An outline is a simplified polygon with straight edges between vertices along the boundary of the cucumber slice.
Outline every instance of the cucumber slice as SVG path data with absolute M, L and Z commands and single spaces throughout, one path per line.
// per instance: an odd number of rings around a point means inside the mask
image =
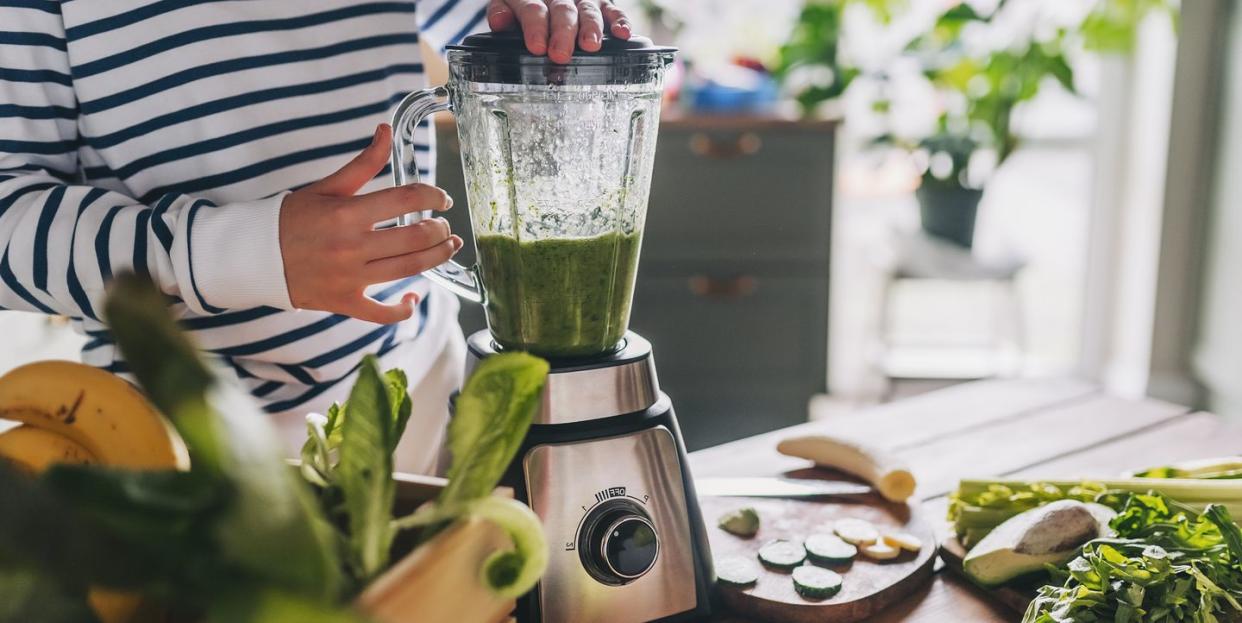
M 846 518 L 835 521 L 834 532 L 846 542 L 858 546 L 869 545 L 879 540 L 880 534 L 873 524 L 867 521 L 855 518 Z
M 752 537 L 759 531 L 760 521 L 757 511 L 751 507 L 743 507 L 722 515 L 718 520 L 718 526 L 725 531 L 740 537 Z
M 805 547 L 809 560 L 814 563 L 823 564 L 838 564 L 850 562 L 858 553 L 857 547 L 846 542 L 836 535 L 822 533 L 809 536 L 805 542 Z
M 802 544 L 782 539 L 777 539 L 767 543 L 758 550 L 758 558 L 764 564 L 770 567 L 785 570 L 792 569 L 802 564 L 806 558 L 806 551 Z
M 843 584 L 843 580 L 841 575 L 833 571 L 819 567 L 811 566 L 802 566 L 794 569 L 792 576 L 795 589 L 803 598 L 819 600 L 831 597 L 839 592 Z
M 760 570 L 758 565 L 750 558 L 742 556 L 731 555 L 718 558 L 715 562 L 715 569 L 717 578 L 720 583 L 732 586 L 744 587 L 752 585 L 757 582 Z

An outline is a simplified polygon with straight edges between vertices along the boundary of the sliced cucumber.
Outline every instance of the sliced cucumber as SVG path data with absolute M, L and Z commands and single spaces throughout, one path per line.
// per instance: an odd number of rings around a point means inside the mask
M 718 581 L 723 584 L 742 587 L 752 585 L 757 582 L 760 570 L 758 565 L 751 559 L 745 556 L 732 555 L 721 557 L 715 561 L 715 570 Z
M 880 534 L 873 524 L 865 520 L 854 518 L 845 518 L 835 522 L 834 531 L 838 536 L 848 543 L 858 546 L 870 545 L 880 539 Z
M 802 564 L 806 558 L 806 551 L 802 544 L 782 539 L 777 539 L 767 543 L 758 550 L 758 558 L 764 564 L 770 567 L 785 570 L 792 569 Z
M 743 507 L 722 515 L 718 520 L 718 526 L 725 531 L 740 537 L 752 537 L 759 531 L 760 521 L 757 511 L 751 507 Z
M 795 589 L 802 597 L 809 599 L 825 599 L 831 597 L 839 592 L 843 583 L 842 576 L 834 571 L 814 566 L 803 566 L 794 568 L 792 576 Z
M 850 562 L 858 553 L 857 547 L 832 534 L 820 533 L 808 537 L 805 542 L 805 547 L 809 560 L 814 563 L 823 564 L 838 564 Z

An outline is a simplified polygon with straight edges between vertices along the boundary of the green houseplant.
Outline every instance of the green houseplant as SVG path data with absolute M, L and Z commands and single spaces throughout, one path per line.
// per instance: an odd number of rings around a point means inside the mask
M 904 5 L 904 0 L 807 0 L 802 9 L 787 42 L 780 47 L 778 62 L 773 71 L 774 75 L 785 87 L 798 106 L 802 116 L 813 116 L 822 104 L 840 97 L 860 71 L 845 61 L 840 53 L 843 31 L 844 13 L 850 4 L 865 5 L 881 21 L 888 22 L 897 6 Z
M 980 154 L 991 155 L 992 169 L 1001 165 L 1018 147 L 1018 139 L 1011 128 L 1016 107 L 1034 98 L 1051 80 L 1075 94 L 1073 71 L 1066 59 L 1068 32 L 1060 28 L 1038 39 L 1033 33 L 1000 49 L 972 50 L 963 44 L 961 32 L 972 24 L 986 26 L 1006 7 L 1003 1 L 992 12 L 982 13 L 966 2 L 951 7 L 938 17 L 932 29 L 911 43 L 908 50 L 920 58 L 926 76 L 945 103 L 932 132 L 912 145 L 927 157 L 921 184 L 917 192 L 924 231 L 968 248 L 972 243 L 977 209 L 986 175 L 978 172 Z
M 1000 0 L 991 11 L 980 11 L 967 1 L 951 6 L 938 16 L 933 27 L 910 43 L 906 52 L 917 57 L 943 105 L 932 132 L 913 141 L 884 134 L 878 142 L 898 145 L 923 156 L 923 174 L 917 194 L 923 229 L 929 234 L 969 248 L 972 244 L 977 210 L 987 180 L 1016 150 L 1020 142 L 1012 127 L 1015 111 L 1053 83 L 1075 95 L 1074 71 L 1066 58 L 1076 46 L 1092 52 L 1128 53 L 1134 45 L 1138 26 L 1151 11 L 1176 12 L 1169 0 L 1099 0 L 1079 24 L 1042 31 L 1034 28 L 1009 40 L 1003 47 L 972 49 L 964 44 L 962 34 L 969 27 L 987 28 L 1003 12 L 1022 0 Z

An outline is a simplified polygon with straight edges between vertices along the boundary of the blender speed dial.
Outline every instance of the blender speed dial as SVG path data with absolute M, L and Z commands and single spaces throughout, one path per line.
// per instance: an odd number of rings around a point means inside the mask
M 604 503 L 591 510 L 582 523 L 578 537 L 578 549 L 583 565 L 590 575 L 600 582 L 611 585 L 624 585 L 641 577 L 653 567 L 659 555 L 660 541 L 653 524 L 645 511 L 637 505 L 627 500 L 614 499 Z

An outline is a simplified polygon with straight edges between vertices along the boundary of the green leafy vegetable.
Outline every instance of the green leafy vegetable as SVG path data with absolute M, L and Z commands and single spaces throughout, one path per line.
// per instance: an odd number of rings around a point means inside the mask
M 324 600 L 336 598 L 342 586 L 340 566 L 330 528 L 306 486 L 286 467 L 276 435 L 267 417 L 239 387 L 219 381 L 205 366 L 198 354 L 167 313 L 166 300 L 147 279 L 128 273 L 114 279 L 105 307 L 105 315 L 117 343 L 138 380 L 156 407 L 168 416 L 188 446 L 194 470 L 205 472 L 230 484 L 233 498 L 210 532 L 225 557 L 258 576 L 268 578 L 288 589 Z
M 206 623 L 234 623 L 238 621 L 250 621 L 265 623 L 365 623 L 365 619 L 348 611 L 324 608 L 320 603 L 295 594 L 267 588 L 254 588 L 247 590 L 240 590 L 222 597 L 213 609 Z
M 957 490 L 950 496 L 949 519 L 953 524 L 958 539 L 967 547 L 971 547 L 998 525 L 1013 516 L 1046 503 L 1062 499 L 1070 499 L 1088 502 L 1096 501 L 1113 506 L 1108 500 L 1100 498 L 1109 492 L 1157 492 L 1200 510 L 1212 503 L 1221 504 L 1233 515 L 1242 517 L 1242 482 L 1226 480 L 1128 478 L 1093 482 L 1069 481 L 1012 481 L 962 480 Z
M 34 621 L 41 623 L 94 623 L 98 620 L 90 608 L 82 591 L 66 591 L 61 583 L 53 580 L 47 575 L 26 567 L 11 565 L 0 565 L 0 621 L 12 623 Z
M 455 414 L 448 428 L 448 442 L 452 457 L 452 464 L 447 475 L 449 482 L 438 498 L 438 505 L 448 506 L 480 498 L 492 492 L 523 441 L 539 402 L 549 368 L 546 361 L 524 353 L 505 353 L 484 359 L 465 384 L 457 399 Z
M 1025 614 L 1023 623 L 1066 623 L 1082 621 L 1109 621 L 1159 623 L 1169 622 L 1216 623 L 1221 617 L 1242 614 L 1242 534 L 1224 506 L 1211 505 L 1201 514 L 1161 494 L 1123 493 L 1109 500 L 1119 506 L 1119 513 L 1110 524 L 1118 537 L 1090 541 L 1064 570 L 1052 570 L 1060 585 L 1043 586 Z
M 505 353 L 487 358 L 478 365 L 457 399 L 455 414 L 448 432 L 453 461 L 449 471 L 449 483 L 433 504 L 425 505 L 414 514 L 394 521 L 399 530 L 423 526 L 425 539 L 435 534 L 439 528 L 458 518 L 478 517 L 495 522 L 506 531 L 515 546 L 513 550 L 495 553 L 486 560 L 481 571 L 484 584 L 502 596 L 515 597 L 530 591 L 547 566 L 548 549 L 539 518 L 524 504 L 491 495 L 524 439 L 540 400 L 549 367 L 546 361 L 523 353 Z
M 381 378 L 375 357 L 369 356 L 364 359 L 347 404 L 347 415 L 341 428 L 340 462 L 336 470 L 336 479 L 340 486 L 348 519 L 348 535 L 355 575 L 360 581 L 370 579 L 386 568 L 394 532 L 391 525 L 393 503 L 395 496 L 395 483 L 392 476 L 395 424 L 389 389 Z

